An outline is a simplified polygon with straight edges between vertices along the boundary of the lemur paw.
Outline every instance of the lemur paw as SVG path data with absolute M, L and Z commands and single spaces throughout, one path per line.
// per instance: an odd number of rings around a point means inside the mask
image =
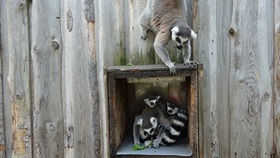
M 146 40 L 147 39 L 147 35 L 143 34 L 142 33 L 141 38 L 142 40 Z
M 155 143 L 154 142 L 153 147 L 157 149 L 158 147 L 159 149 L 159 143 Z
M 170 70 L 170 74 L 175 75 L 177 74 L 176 68 L 173 64 L 173 66 L 168 66 Z
M 195 61 L 188 61 L 183 64 L 190 67 L 195 67 L 199 64 Z
M 149 148 L 153 147 L 152 146 L 152 142 L 151 144 L 152 141 L 148 140 L 144 142 L 144 145 L 148 147 Z
M 140 145 L 141 144 L 140 141 L 134 141 L 135 146 L 136 145 Z

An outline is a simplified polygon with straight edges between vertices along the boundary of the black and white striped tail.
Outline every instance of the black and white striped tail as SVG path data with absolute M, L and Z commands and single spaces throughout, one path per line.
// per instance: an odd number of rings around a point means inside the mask
M 176 142 L 180 136 L 182 131 L 186 128 L 187 124 L 188 117 L 187 112 L 188 111 L 184 110 L 181 109 L 176 115 L 174 119 L 172 120 L 170 129 L 164 129 L 163 137 L 161 141 L 162 146 L 163 145 L 167 145 L 172 144 Z

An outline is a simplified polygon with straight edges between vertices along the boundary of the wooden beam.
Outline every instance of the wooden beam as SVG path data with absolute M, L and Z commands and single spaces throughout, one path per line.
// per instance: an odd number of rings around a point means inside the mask
M 273 98 L 274 106 L 274 152 L 274 157 L 280 157 L 280 1 L 276 0 L 274 0 L 274 46 L 274 80 L 273 78 L 274 84 L 274 91 L 273 89 L 274 95 L 274 100 Z

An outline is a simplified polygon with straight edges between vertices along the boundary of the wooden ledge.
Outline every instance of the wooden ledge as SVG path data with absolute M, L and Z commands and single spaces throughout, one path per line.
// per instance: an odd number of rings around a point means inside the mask
M 116 78 L 121 78 L 140 77 L 144 78 L 147 77 L 162 77 L 181 76 L 190 76 L 195 72 L 197 71 L 199 67 L 202 67 L 202 65 L 194 66 L 187 66 L 183 64 L 177 64 L 175 65 L 177 69 L 175 70 L 177 71 L 176 75 L 174 75 L 170 74 L 170 71 L 168 67 L 163 64 L 159 65 L 146 65 L 126 66 L 110 66 L 106 67 L 106 68 L 108 75 L 112 75 Z

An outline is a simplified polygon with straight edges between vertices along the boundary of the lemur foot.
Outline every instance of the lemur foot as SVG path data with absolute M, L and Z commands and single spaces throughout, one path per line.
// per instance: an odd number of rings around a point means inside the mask
M 153 148 L 157 148 L 155 149 L 159 148 L 160 143 L 156 142 L 154 143 L 153 144 Z
M 183 64 L 190 67 L 195 67 L 199 64 L 195 61 L 188 61 Z
M 140 145 L 141 144 L 139 140 L 135 141 L 137 140 L 134 140 L 134 145 Z
M 144 142 L 145 146 L 147 146 L 149 148 L 153 147 L 152 146 L 152 141 L 150 140 L 148 140 Z

